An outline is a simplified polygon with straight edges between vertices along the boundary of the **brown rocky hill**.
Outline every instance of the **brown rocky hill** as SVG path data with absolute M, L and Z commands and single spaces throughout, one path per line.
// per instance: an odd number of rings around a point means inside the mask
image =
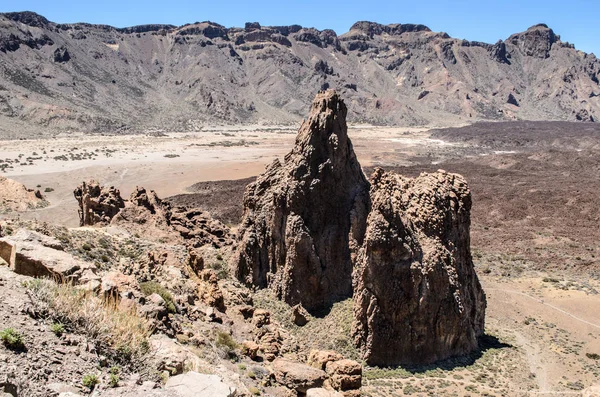
M 600 62 L 595 56 L 577 50 L 544 25 L 537 25 L 493 45 L 452 38 L 445 33 L 437 33 L 422 25 L 403 24 L 383 25 L 371 22 L 358 22 L 345 34 L 338 36 L 334 31 L 292 26 L 263 27 L 256 23 L 249 23 L 243 28 L 227 28 L 212 22 L 199 22 L 178 27 L 169 25 L 148 25 L 125 28 L 86 24 L 56 24 L 33 12 L 0 13 L 0 134 L 12 137 L 35 133 L 77 130 L 88 131 L 135 131 L 151 129 L 194 130 L 209 122 L 274 124 L 298 122 L 318 89 L 335 88 L 345 97 L 351 111 L 348 116 L 351 122 L 406 125 L 456 123 L 478 119 L 553 119 L 590 121 L 600 118 Z

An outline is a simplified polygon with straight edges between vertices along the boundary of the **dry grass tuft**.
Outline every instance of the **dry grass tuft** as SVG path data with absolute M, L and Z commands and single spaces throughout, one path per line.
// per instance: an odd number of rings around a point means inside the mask
M 126 311 L 119 309 L 117 301 L 113 298 L 104 298 L 94 293 L 81 290 L 68 283 L 61 284 L 48 280 L 32 280 L 26 285 L 36 313 L 46 316 L 81 332 L 95 340 L 101 349 L 103 349 L 115 359 L 119 361 L 130 361 L 134 358 L 140 358 L 148 352 L 148 338 L 152 332 L 149 321 L 140 317 L 133 311 Z

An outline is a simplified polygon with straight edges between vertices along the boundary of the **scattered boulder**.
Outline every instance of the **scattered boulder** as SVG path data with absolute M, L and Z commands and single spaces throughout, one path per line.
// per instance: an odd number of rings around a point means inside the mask
M 477 347 L 477 339 L 484 331 L 485 296 L 473 267 L 470 249 L 470 219 L 471 197 L 468 185 L 461 176 L 441 171 L 412 179 L 377 169 L 371 178 L 371 211 L 368 218 L 366 236 L 358 257 L 354 280 L 354 322 L 353 331 L 355 342 L 362 350 L 364 358 L 369 365 L 385 366 L 403 364 L 427 363 L 453 356 L 468 353 Z
M 226 311 L 223 294 L 219 287 L 217 273 L 211 269 L 203 269 L 199 275 L 200 281 L 198 289 L 198 295 L 201 301 L 207 305 L 213 307 L 222 312 Z
M 309 354 L 308 360 L 308 364 L 318 369 L 325 370 L 328 362 L 338 361 L 343 359 L 342 355 L 334 351 L 330 350 L 322 351 L 324 350 L 312 350 Z
M 300 393 L 306 393 L 309 389 L 321 387 L 328 375 L 323 371 L 310 366 L 285 359 L 280 358 L 273 361 L 273 371 L 275 379 L 278 383 L 287 387 Z
M 352 258 L 362 241 L 368 208 L 368 183 L 357 160 L 347 133 L 346 119 L 347 109 L 342 99 L 333 91 L 318 92 L 313 103 L 309 117 L 300 127 L 293 150 L 286 155 L 283 163 L 276 159 L 254 183 L 247 186 L 244 198 L 244 217 L 238 233 L 239 243 L 231 261 L 236 277 L 248 285 L 272 289 L 280 299 L 292 305 L 300 304 L 310 312 L 321 309 L 335 301 L 351 295 Z
M 337 391 L 323 388 L 313 388 L 306 391 L 306 397 L 345 397 L 343 394 Z
M 171 213 L 171 209 L 169 204 L 161 200 L 154 191 L 148 191 L 142 187 L 136 187 L 134 191 L 132 192 L 128 201 L 116 215 L 112 219 L 111 224 L 121 226 L 133 233 L 137 233 L 153 240 L 168 241 L 178 241 L 179 235 L 171 229 L 169 221 Z
M 332 388 L 341 391 L 356 390 L 360 389 L 362 382 L 362 366 L 357 362 L 352 360 L 345 359 L 341 360 L 328 362 L 326 366 L 326 372 L 330 377 L 328 381 Z
M 72 281 L 77 283 L 84 272 L 89 271 L 95 273 L 96 269 L 95 265 L 82 261 L 63 251 L 61 243 L 50 237 L 22 229 L 13 235 L 0 239 L 0 255 L 15 273 L 33 277 L 46 277 Z
M 84 182 L 74 190 L 74 195 L 79 205 L 80 226 L 104 225 L 108 225 L 115 215 L 119 213 L 120 209 L 125 207 L 125 203 L 121 197 L 119 190 L 111 186 L 107 188 L 100 185 L 97 181 Z
M 257 358 L 260 347 L 259 345 L 252 341 L 244 341 L 241 348 L 242 354 L 243 354 L 253 360 Z
M 255 327 L 260 328 L 269 324 L 270 324 L 270 312 L 262 309 L 256 309 L 258 310 L 254 310 L 253 315 L 252 322 Z
M 61 46 L 54 51 L 53 56 L 54 62 L 60 63 L 64 63 L 68 62 L 71 58 L 71 57 L 66 47 L 62 46 Z
M 262 350 L 264 357 L 267 361 L 273 361 L 280 354 L 283 342 L 281 335 L 277 330 L 273 331 L 268 331 L 262 335 L 259 341 L 260 350 Z
M 234 241 L 234 236 L 231 232 L 230 228 L 221 222 L 213 218 L 208 212 L 195 208 L 191 209 L 187 209 L 183 207 L 176 207 L 169 218 L 169 222 L 173 229 L 178 232 L 189 245 L 196 248 L 209 244 L 217 248 L 232 245 Z
M 183 374 L 175 376 L 169 378 L 165 386 L 166 390 L 173 390 L 177 392 L 180 397 L 232 397 L 236 396 L 236 388 L 223 382 L 220 376 L 214 375 L 201 374 L 194 371 L 190 371 Z
M 22 184 L 14 180 L 0 176 L 0 213 L 4 213 L 16 211 L 25 211 L 44 207 L 48 205 L 48 203 L 42 195 L 39 190 L 28 189 Z
M 309 321 L 310 316 L 308 312 L 303 308 L 301 304 L 299 304 L 292 307 L 292 320 L 295 324 L 299 326 L 303 326 L 307 324 Z

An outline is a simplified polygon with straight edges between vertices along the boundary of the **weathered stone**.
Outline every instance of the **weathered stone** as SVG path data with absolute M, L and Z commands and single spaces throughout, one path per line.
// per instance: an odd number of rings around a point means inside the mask
M 212 269 L 204 269 L 199 273 L 200 282 L 198 289 L 198 295 L 201 301 L 206 304 L 217 309 L 222 312 L 225 312 L 226 307 L 225 306 L 223 294 L 218 284 L 218 278 L 216 272 Z
M 153 353 L 152 358 L 154 367 L 159 371 L 167 371 L 172 375 L 177 375 L 183 373 L 186 368 L 198 368 L 201 364 L 201 360 L 191 351 L 179 343 L 165 335 L 158 334 L 152 336 L 149 340 Z
M 310 351 L 307 363 L 312 366 L 325 371 L 327 363 L 334 361 L 342 360 L 343 356 L 335 351 L 327 350 L 312 350 Z
M 266 325 L 270 324 L 270 312 L 266 310 L 260 309 L 256 309 L 258 310 L 254 310 L 252 322 L 255 327 L 260 328 Z
M 358 258 L 354 282 L 354 338 L 368 364 L 383 366 L 414 363 L 426 363 L 469 352 L 477 348 L 477 337 L 483 333 L 486 299 L 474 270 L 470 250 L 470 221 L 471 193 L 462 176 L 441 171 L 412 179 L 377 169 L 371 179 L 372 209 L 368 217 L 366 236 Z
M 291 305 L 302 304 L 309 312 L 323 308 L 337 300 L 351 295 L 352 256 L 362 241 L 368 208 L 368 183 L 357 160 L 347 133 L 345 104 L 333 90 L 317 93 L 308 118 L 300 127 L 293 150 L 286 155 L 283 164 L 277 160 L 246 189 L 244 200 L 244 217 L 238 233 L 240 243 L 232 258 L 232 267 L 237 278 L 249 285 L 272 288 L 278 297 Z
M 213 375 L 201 374 L 193 371 L 189 371 L 184 374 L 170 377 L 165 386 L 166 390 L 174 390 L 182 397 L 232 397 L 236 396 L 236 388 L 223 382 L 219 376 Z
M 121 197 L 119 190 L 111 186 L 107 188 L 100 185 L 98 182 L 92 180 L 88 182 L 84 182 L 74 190 L 74 195 L 79 205 L 80 226 L 88 226 L 97 224 L 104 225 L 110 224 L 111 219 L 126 205 Z
M 309 321 L 310 316 L 308 312 L 303 308 L 301 304 L 299 304 L 292 307 L 292 320 L 295 324 L 299 326 L 303 326 L 307 324 Z
M 323 383 L 327 377 L 327 374 L 323 371 L 307 365 L 280 358 L 275 360 L 273 364 L 274 377 L 278 383 L 284 385 L 289 388 L 301 393 L 305 393 L 312 388 L 317 388 L 323 385 Z
M 242 343 L 242 347 L 241 349 L 243 354 L 254 360 L 257 356 L 260 346 L 254 342 L 250 341 L 245 341 Z
M 322 388 L 313 388 L 306 391 L 306 397 L 344 397 L 342 393 L 339 392 L 334 390 L 330 390 Z
M 8 258 L 9 267 L 16 273 L 33 277 L 43 277 L 56 278 L 78 282 L 84 271 L 90 271 L 95 272 L 96 268 L 93 264 L 79 260 L 68 253 L 57 249 L 52 248 L 49 246 L 58 246 L 62 249 L 59 243 L 53 239 L 31 231 L 20 230 L 15 235 L 6 237 L 0 239 L 0 249 L 3 259 Z
M 28 189 L 22 184 L 14 180 L 0 176 L 0 213 L 3 213 L 15 211 L 26 211 L 47 206 L 49 204 L 42 195 L 39 190 Z
M 362 366 L 357 362 L 352 360 L 345 359 L 341 360 L 328 362 L 326 365 L 326 373 L 330 376 L 329 381 L 330 384 L 334 389 L 342 391 L 360 389 L 362 382 Z

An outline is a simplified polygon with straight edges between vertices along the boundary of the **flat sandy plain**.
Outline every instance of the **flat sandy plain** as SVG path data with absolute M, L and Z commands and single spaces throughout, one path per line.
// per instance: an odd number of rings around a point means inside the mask
M 365 369 L 363 394 L 389 396 L 410 395 L 600 395 L 600 377 L 600 128 L 584 124 L 556 123 L 489 123 L 456 129 L 438 130 L 352 126 L 349 132 L 359 159 L 368 175 L 376 165 L 411 175 L 440 168 L 465 175 L 473 191 L 472 248 L 476 267 L 487 296 L 486 335 L 479 353 L 421 368 Z M 18 180 L 30 188 L 51 189 L 46 195 L 51 206 L 35 211 L 9 215 L 37 219 L 72 227 L 77 227 L 77 210 L 72 191 L 81 181 L 93 178 L 104 184 L 117 186 L 125 198 L 137 186 L 155 190 L 160 197 L 171 197 L 174 203 L 201 206 L 234 226 L 239 217 L 244 186 L 248 181 L 232 181 L 257 175 L 276 157 L 282 158 L 293 146 L 296 128 L 208 128 L 195 134 L 170 133 L 159 136 L 67 136 L 44 140 L 0 141 L 0 160 L 12 160 L 3 175 Z

